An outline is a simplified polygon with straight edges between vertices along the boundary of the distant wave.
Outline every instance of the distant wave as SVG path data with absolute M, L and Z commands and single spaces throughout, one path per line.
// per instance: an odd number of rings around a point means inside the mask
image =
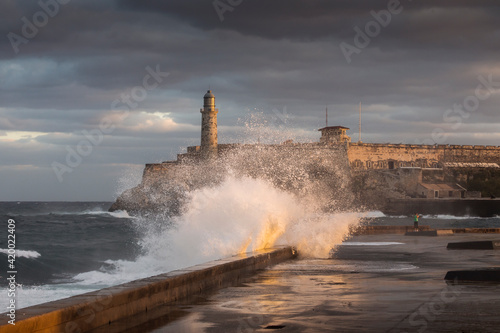
M 459 216 L 449 215 L 440 214 L 436 215 L 422 215 L 421 218 L 428 219 L 432 219 L 459 220 L 478 219 L 485 219 L 484 217 L 464 216 Z
M 133 218 L 133 217 L 129 215 L 127 211 L 123 210 L 120 210 L 112 212 L 107 212 L 105 213 L 113 216 L 117 218 Z
M 435 219 L 454 220 L 458 220 L 479 219 L 488 219 L 492 217 L 488 217 L 466 216 L 458 216 L 442 214 L 434 215 L 421 215 L 421 218 L 428 219 Z M 385 218 L 383 217 L 392 218 L 408 218 L 411 216 L 399 215 L 401 216 L 393 215 L 387 215 L 380 211 L 367 211 L 369 212 L 360 213 L 361 218 Z M 492 218 L 500 218 L 498 215 Z
M 127 211 L 121 210 L 116 211 L 112 212 L 100 210 L 101 209 L 98 209 L 94 210 L 86 210 L 78 212 L 54 212 L 49 214 L 58 215 L 107 215 L 112 216 L 118 218 L 133 218 L 133 217 L 129 215 Z
M 391 215 L 387 215 L 380 211 L 369 211 L 361 213 L 360 212 L 360 217 L 363 218 L 385 218 L 383 217 L 392 218 L 408 218 L 408 216 L 401 215 L 399 216 Z
M 360 216 L 363 218 L 377 218 L 386 217 L 386 215 L 380 211 L 370 211 L 366 212 L 360 213 Z
M 99 210 L 86 210 L 86 211 L 74 213 L 70 213 L 68 214 L 83 215 L 109 215 L 118 218 L 132 218 L 128 213 L 128 212 L 124 210 L 120 210 L 112 212 Z
M 22 257 L 30 259 L 35 259 L 41 256 L 41 254 L 36 251 L 22 250 L 16 250 L 15 255 L 16 253 L 16 257 Z M 8 251 L 8 249 L 0 249 L 0 253 L 9 254 Z
M 95 210 L 73 211 L 60 211 L 46 212 L 34 213 L 30 212 L 28 213 L 24 212 L 20 213 L 9 213 L 8 215 L 13 217 L 32 216 L 38 216 L 63 215 L 61 216 L 70 215 L 98 215 L 111 216 L 117 218 L 125 218 L 132 219 L 135 217 L 129 215 L 127 211 L 123 211 L 121 210 L 113 212 L 106 211 L 100 210 Z

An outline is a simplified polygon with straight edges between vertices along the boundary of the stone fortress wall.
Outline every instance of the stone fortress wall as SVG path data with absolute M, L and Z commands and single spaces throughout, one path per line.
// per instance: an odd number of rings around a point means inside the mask
M 177 163 L 176 161 L 171 162 L 156 163 L 146 164 L 143 173 L 142 182 L 147 184 L 155 181 L 155 179 L 165 179 L 170 176 L 174 168 L 176 167 Z
M 219 160 L 224 164 L 228 155 L 234 154 L 239 155 L 239 162 L 233 158 L 229 160 L 231 165 L 247 164 L 246 171 L 254 169 L 275 173 L 272 160 L 288 161 L 284 164 L 295 165 L 290 170 L 302 179 L 299 169 L 311 175 L 318 173 L 313 168 L 330 162 L 328 169 L 337 164 L 346 176 L 350 174 L 354 183 L 362 183 L 354 192 L 359 192 L 359 200 L 375 207 L 383 206 L 388 198 L 426 197 L 430 198 L 435 197 L 435 192 L 439 193 L 438 197 L 451 197 L 464 198 L 481 197 L 481 192 L 465 191 L 462 187 L 457 187 L 456 183 L 464 184 L 470 175 L 482 170 L 499 170 L 500 160 L 500 147 L 496 146 L 423 145 L 395 144 L 353 143 L 347 142 L 339 143 L 323 143 L 319 142 L 306 144 L 294 143 L 286 143 L 278 145 L 226 144 L 219 144 L 217 154 Z M 154 188 L 167 181 L 189 177 L 186 173 L 190 165 L 195 165 L 204 159 L 200 146 L 188 147 L 188 153 L 179 154 L 176 161 L 151 164 L 145 166 L 141 187 L 146 188 Z M 320 177 L 326 186 L 335 176 L 331 174 L 325 178 Z M 279 182 L 286 183 L 286 177 Z M 259 159 L 252 157 L 259 155 Z M 445 183 L 449 185 L 436 185 Z
M 474 163 L 476 167 L 481 163 L 486 167 L 486 163 L 495 163 L 500 165 L 500 146 L 441 145 L 387 144 L 365 143 L 347 143 L 348 149 L 347 148 L 349 163 L 352 170 L 360 170 L 395 169 L 405 167 L 436 168 L 440 168 L 453 163 Z
M 500 165 L 500 146 L 442 145 L 387 144 L 369 143 L 352 143 L 348 142 L 328 144 L 318 142 L 309 144 L 296 144 L 268 145 L 276 149 L 281 147 L 285 150 L 292 147 L 318 151 L 331 150 L 337 151 L 341 147 L 345 148 L 347 155 L 342 155 L 347 158 L 351 171 L 387 170 L 412 167 L 426 169 L 449 167 L 449 168 L 458 167 L 467 168 L 490 167 L 494 164 Z M 146 164 L 144 171 L 144 180 L 151 181 L 155 179 L 167 177 L 178 163 L 200 157 L 200 146 L 188 147 L 188 152 L 184 154 L 179 154 L 177 161 L 172 161 L 153 164 Z M 229 144 L 219 144 L 219 156 L 233 149 L 249 148 L 254 145 Z

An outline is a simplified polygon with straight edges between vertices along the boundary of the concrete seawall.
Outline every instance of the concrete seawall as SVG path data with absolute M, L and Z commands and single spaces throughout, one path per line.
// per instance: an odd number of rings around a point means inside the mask
M 280 247 L 214 261 L 175 271 L 80 295 L 61 300 L 51 302 L 17 310 L 15 326 L 8 324 L 9 317 L 4 313 L 0 318 L 0 333 L 9 332 L 41 332 L 45 333 L 54 332 L 84 332 L 98 328 L 126 318 L 142 314 L 164 305 L 210 291 L 236 284 L 246 277 L 263 268 L 294 258 L 297 254 L 292 247 Z
M 452 232 L 457 234 L 460 233 L 500 233 L 500 228 L 455 228 L 450 230 L 454 231 Z

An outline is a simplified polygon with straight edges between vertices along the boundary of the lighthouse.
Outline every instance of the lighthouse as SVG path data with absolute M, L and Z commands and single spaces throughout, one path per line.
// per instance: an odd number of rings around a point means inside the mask
M 215 159 L 217 156 L 218 141 L 217 136 L 217 117 L 218 109 L 215 108 L 215 96 L 209 89 L 204 96 L 204 102 L 203 107 L 200 111 L 202 115 L 201 140 L 201 154 L 203 158 L 210 159 Z

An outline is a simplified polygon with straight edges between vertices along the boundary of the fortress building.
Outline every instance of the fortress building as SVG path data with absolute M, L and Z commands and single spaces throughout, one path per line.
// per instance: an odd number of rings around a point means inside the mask
M 333 143 L 333 144 L 340 143 L 347 143 L 351 142 L 351 138 L 346 134 L 346 131 L 350 129 L 349 128 L 341 126 L 328 126 L 330 127 L 325 127 L 318 130 L 318 131 L 322 132 L 321 133 L 320 143 L 324 144 Z

